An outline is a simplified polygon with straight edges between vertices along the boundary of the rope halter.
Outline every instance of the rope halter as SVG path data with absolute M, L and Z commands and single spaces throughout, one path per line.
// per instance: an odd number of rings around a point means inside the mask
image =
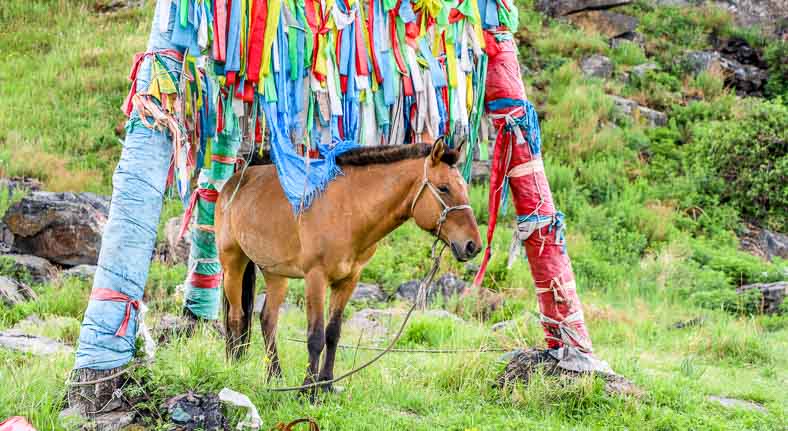
M 416 205 L 425 188 L 432 192 L 433 195 L 441 205 L 443 209 L 437 220 L 436 233 L 436 237 L 440 238 L 441 229 L 443 224 L 447 218 L 448 214 L 453 211 L 460 210 L 473 209 L 470 205 L 466 204 L 460 205 L 450 206 L 441 198 L 440 193 L 434 185 L 428 178 L 427 173 L 427 167 L 431 157 L 427 157 L 424 162 L 423 177 L 421 185 L 412 202 L 410 211 L 412 216 Z

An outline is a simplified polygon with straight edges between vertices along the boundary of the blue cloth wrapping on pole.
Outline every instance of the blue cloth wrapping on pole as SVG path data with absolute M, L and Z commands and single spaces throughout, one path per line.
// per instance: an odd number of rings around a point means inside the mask
M 172 156 L 172 142 L 166 133 L 143 127 L 135 111 L 127 124 L 127 132 L 121 157 L 113 177 L 113 192 L 108 220 L 104 229 L 96 274 L 93 283 L 93 288 L 107 288 L 124 294 L 133 300 L 141 301 L 155 244 L 166 182 Z M 137 310 L 132 307 L 126 336 L 114 336 L 125 317 L 126 303 L 120 302 L 90 300 L 83 319 L 74 369 L 87 368 L 101 370 L 111 369 L 127 364 L 134 356 L 137 325 Z M 167 33 L 160 33 L 158 7 L 154 18 L 147 51 L 177 49 L 169 40 L 176 14 L 172 6 Z M 141 67 L 136 85 L 138 91 L 145 91 L 149 84 L 151 64 L 149 56 Z M 165 60 L 171 72 L 180 75 L 180 63 Z

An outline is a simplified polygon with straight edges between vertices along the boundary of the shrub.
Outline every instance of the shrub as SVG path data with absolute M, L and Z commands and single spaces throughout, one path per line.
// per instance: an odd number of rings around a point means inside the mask
M 611 56 L 615 63 L 632 66 L 644 63 L 646 60 L 646 56 L 642 48 L 638 44 L 628 41 L 623 41 L 612 50 Z
M 743 216 L 778 230 L 784 230 L 787 226 L 788 190 L 785 186 L 788 182 L 788 108 L 779 101 L 767 101 L 747 100 L 744 111 L 735 119 L 697 124 L 692 130 L 693 143 L 688 147 L 692 173 L 702 190 L 708 195 L 718 195 L 721 203 L 732 203 Z

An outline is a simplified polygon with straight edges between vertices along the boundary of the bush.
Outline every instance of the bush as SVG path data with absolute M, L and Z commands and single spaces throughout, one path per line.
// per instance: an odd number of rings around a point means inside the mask
M 780 97 L 784 100 L 788 100 L 788 42 L 781 40 L 777 40 L 765 48 L 764 57 L 769 67 L 769 77 L 766 86 L 766 94 L 770 97 Z
M 788 108 L 779 101 L 769 101 L 747 100 L 743 111 L 735 119 L 697 124 L 692 130 L 693 143 L 688 146 L 692 173 L 702 190 L 708 195 L 718 195 L 721 203 L 732 203 L 742 215 L 756 222 L 783 231 L 788 225 L 787 209 L 788 205 L 788 159 Z

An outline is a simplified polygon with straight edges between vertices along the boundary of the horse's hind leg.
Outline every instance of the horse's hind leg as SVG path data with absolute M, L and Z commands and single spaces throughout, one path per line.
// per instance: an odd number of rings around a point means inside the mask
M 266 291 L 265 302 L 260 317 L 263 338 L 266 348 L 267 356 L 270 362 L 268 364 L 268 377 L 269 381 L 273 377 L 281 377 L 281 370 L 276 343 L 276 333 L 280 306 L 284 301 L 287 293 L 288 279 L 280 276 L 267 273 L 264 273 L 266 284 Z
M 326 348 L 322 367 L 319 376 L 319 381 L 326 381 L 333 380 L 334 376 L 333 371 L 337 346 L 340 338 L 343 312 L 348 301 L 357 283 L 359 276 L 359 272 L 349 277 L 333 284 L 330 298 L 329 319 L 325 332 Z M 321 387 L 326 391 L 331 391 L 332 385 L 326 385 Z
M 226 352 L 229 359 L 237 359 L 244 353 L 248 345 L 253 307 L 254 291 L 255 266 L 239 248 L 235 250 L 222 250 L 220 258 L 224 273 Z
M 313 269 L 305 276 L 305 292 L 308 323 L 307 334 L 307 344 L 309 356 L 309 363 L 306 376 L 304 382 L 305 385 L 315 383 L 318 371 L 320 356 L 325 344 L 324 319 L 324 312 L 325 292 L 327 284 L 326 277 L 321 269 Z M 316 394 L 316 387 L 305 391 L 311 394 Z

